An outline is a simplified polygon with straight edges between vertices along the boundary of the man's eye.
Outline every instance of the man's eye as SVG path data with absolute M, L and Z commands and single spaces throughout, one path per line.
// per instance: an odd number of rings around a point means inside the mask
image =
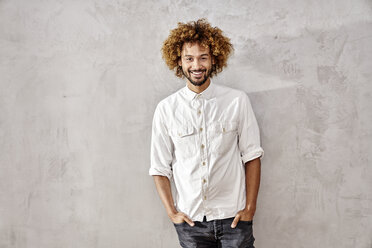
M 193 59 L 189 58 L 186 58 L 186 61 L 191 61 Z

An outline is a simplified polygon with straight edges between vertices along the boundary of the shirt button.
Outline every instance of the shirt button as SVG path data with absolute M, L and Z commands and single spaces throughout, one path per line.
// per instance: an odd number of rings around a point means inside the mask
M 204 149 L 204 144 L 202 144 L 201 147 L 201 149 Z
M 202 198 L 205 200 L 208 198 L 205 196 Z
M 206 182 L 206 179 L 203 179 L 203 184 L 207 183 Z
M 200 129 L 201 133 L 203 130 L 203 128 L 201 126 Z
M 203 161 L 202 164 L 204 166 L 207 164 Z
M 198 112 L 199 116 L 201 114 L 201 110 L 198 110 L 197 114 Z

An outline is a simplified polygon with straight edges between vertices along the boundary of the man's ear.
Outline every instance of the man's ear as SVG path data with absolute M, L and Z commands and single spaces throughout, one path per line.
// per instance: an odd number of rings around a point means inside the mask
M 212 55 L 212 65 L 215 65 L 216 64 L 215 60 L 215 56 Z
M 178 65 L 182 67 L 182 62 L 180 57 L 178 60 Z

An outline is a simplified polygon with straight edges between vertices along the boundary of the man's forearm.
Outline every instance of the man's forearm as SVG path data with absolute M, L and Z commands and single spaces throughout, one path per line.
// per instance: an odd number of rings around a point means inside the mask
M 261 165 L 260 158 L 256 158 L 256 159 L 249 161 L 245 164 L 246 172 L 245 171 L 246 177 L 246 210 L 247 210 L 252 213 L 252 218 L 254 214 L 256 209 L 256 205 L 257 199 L 260 183 Z
M 158 193 L 162 201 L 168 215 L 169 216 L 176 213 L 178 212 L 174 206 L 174 203 L 172 195 L 171 190 L 170 182 L 168 178 L 164 176 L 160 176 L 157 175 L 153 176 Z

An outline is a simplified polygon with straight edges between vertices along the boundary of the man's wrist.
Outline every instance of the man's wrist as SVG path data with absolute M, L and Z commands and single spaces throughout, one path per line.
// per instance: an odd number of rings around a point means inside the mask
M 245 211 L 249 213 L 253 213 L 254 214 L 256 210 L 256 206 L 251 204 L 249 205 L 247 205 L 244 210 Z
M 170 210 L 172 211 L 168 212 L 168 217 L 171 218 L 175 216 L 178 212 L 177 210 Z

